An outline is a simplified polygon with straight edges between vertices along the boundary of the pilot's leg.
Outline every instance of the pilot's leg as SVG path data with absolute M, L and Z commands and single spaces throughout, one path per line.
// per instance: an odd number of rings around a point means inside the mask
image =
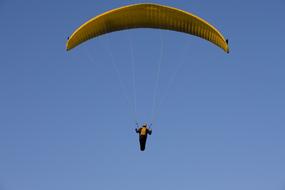
M 143 151 L 145 150 L 146 140 L 146 135 L 141 135 L 139 141 L 140 139 L 140 150 Z

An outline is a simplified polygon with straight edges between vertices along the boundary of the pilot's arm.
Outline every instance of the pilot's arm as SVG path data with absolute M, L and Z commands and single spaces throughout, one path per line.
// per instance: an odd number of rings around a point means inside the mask
M 140 133 L 141 128 L 140 130 L 140 128 L 137 128 L 135 129 L 136 133 Z

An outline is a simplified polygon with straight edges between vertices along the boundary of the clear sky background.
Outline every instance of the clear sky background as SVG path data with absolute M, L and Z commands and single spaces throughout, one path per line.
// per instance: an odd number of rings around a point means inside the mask
M 69 52 L 65 51 L 66 39 L 77 27 L 94 16 L 110 9 L 141 1 L 104 1 L 94 0 L 78 1 L 0 0 L 0 190 L 92 190 L 96 189 L 105 190 L 117 189 L 127 190 L 158 189 L 171 190 L 175 189 L 184 190 L 285 190 L 285 66 L 284 62 L 285 0 L 259 1 L 229 1 L 225 0 L 207 1 L 196 1 L 183 0 L 154 2 L 176 7 L 194 13 L 216 26 L 230 41 L 231 54 L 226 54 L 220 49 L 204 40 L 186 34 L 148 29 L 133 30 L 114 33 L 97 38 Z M 141 122 L 150 122 L 160 54 L 161 53 L 161 69 L 157 91 L 157 102 L 161 101 L 153 127 L 153 134 L 149 139 L 146 151 L 140 153 L 132 112 L 134 106 L 132 52 L 134 53 L 137 120 Z M 127 103 L 124 93 L 128 95 L 131 102 Z M 123 80 L 124 88 L 120 84 L 119 79 Z M 116 65 L 121 76 L 116 71 Z

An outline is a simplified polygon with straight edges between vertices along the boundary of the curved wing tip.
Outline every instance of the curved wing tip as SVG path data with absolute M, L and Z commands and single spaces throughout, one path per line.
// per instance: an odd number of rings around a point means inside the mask
M 69 51 L 73 48 L 70 48 L 67 44 L 66 46 L 66 51 Z
M 69 51 L 70 49 L 68 46 L 69 41 L 70 37 L 68 35 L 66 45 L 66 51 Z
M 68 51 L 72 49 L 68 44 L 67 42 L 66 47 L 66 51 Z
M 227 51 L 228 55 L 230 51 L 229 45 L 228 47 L 229 41 L 230 40 L 226 39 L 227 49 L 226 53 Z

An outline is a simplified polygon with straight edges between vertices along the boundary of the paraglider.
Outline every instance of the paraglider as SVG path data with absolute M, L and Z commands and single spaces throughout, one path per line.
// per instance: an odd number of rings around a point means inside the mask
M 151 130 L 145 122 L 142 126 L 135 129 L 136 133 L 140 133 L 139 134 L 140 150 L 143 151 L 145 150 L 146 143 L 147 139 L 147 135 L 151 135 L 152 133 L 152 128 Z M 138 124 L 137 125 L 138 127 Z
M 229 48 L 228 41 L 216 28 L 206 21 L 199 17 L 188 12 L 172 7 L 157 4 L 145 3 L 140 4 L 136 4 L 120 7 L 101 14 L 89 20 L 76 29 L 68 39 L 66 46 L 66 50 L 68 51 L 89 40 L 109 33 L 123 30 L 141 28 L 147 28 L 169 30 L 184 33 L 198 37 L 208 41 L 222 49 L 224 52 L 229 53 Z M 136 128 L 136 132 L 139 133 L 140 149 L 144 152 L 148 133 L 151 136 L 152 131 L 147 124 L 144 124 L 140 127 Z

